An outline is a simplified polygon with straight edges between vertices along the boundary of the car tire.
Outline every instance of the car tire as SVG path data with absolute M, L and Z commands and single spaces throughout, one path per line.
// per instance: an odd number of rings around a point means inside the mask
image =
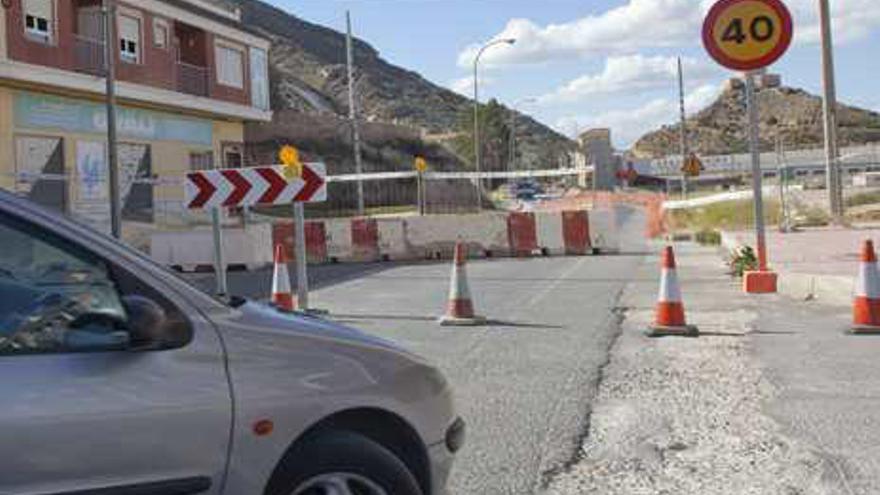
M 424 495 L 418 482 L 403 461 L 383 446 L 362 435 L 345 431 L 334 431 L 321 434 L 297 446 L 286 456 L 266 490 L 266 495 L 322 495 L 321 483 L 343 480 L 353 485 L 352 493 L 375 495 Z

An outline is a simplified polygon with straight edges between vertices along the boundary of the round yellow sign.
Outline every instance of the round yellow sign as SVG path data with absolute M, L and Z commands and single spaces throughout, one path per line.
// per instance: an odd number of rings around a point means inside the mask
M 417 157 L 415 160 L 415 169 L 420 173 L 424 173 L 427 169 L 427 163 L 425 159 L 421 157 Z
M 788 48 L 791 42 L 793 33 L 793 21 L 787 8 L 780 0 L 720 0 L 710 11 L 705 21 L 703 29 L 703 40 L 707 50 L 714 59 L 724 66 L 734 70 L 750 71 L 766 67 L 780 58 Z
M 279 159 L 283 165 L 289 166 L 296 165 L 300 163 L 298 150 L 294 147 L 289 145 L 285 145 L 280 149 L 279 154 Z

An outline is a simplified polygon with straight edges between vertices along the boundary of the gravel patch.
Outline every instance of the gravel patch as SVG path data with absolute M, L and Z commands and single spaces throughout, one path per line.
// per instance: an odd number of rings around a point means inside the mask
M 780 426 L 762 411 L 763 404 L 776 395 L 773 385 L 761 375 L 758 365 L 750 354 L 748 330 L 754 315 L 745 311 L 733 312 L 701 313 L 701 320 L 717 322 L 712 328 L 702 327 L 701 331 L 710 334 L 696 339 L 649 339 L 642 334 L 653 316 L 645 310 L 628 314 L 622 335 L 612 350 L 612 360 L 606 368 L 590 420 L 589 434 L 575 462 L 551 482 L 545 493 L 561 495 L 594 493 L 636 495 L 643 494 L 814 494 L 833 493 L 824 482 L 830 465 L 801 441 L 787 437 Z

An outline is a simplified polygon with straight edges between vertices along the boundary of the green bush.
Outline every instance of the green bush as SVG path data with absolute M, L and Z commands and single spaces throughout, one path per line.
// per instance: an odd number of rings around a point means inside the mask
M 730 263 L 731 273 L 737 277 L 743 277 L 745 272 L 757 270 L 758 266 L 758 261 L 755 253 L 752 247 L 748 246 L 743 246 L 731 253 Z

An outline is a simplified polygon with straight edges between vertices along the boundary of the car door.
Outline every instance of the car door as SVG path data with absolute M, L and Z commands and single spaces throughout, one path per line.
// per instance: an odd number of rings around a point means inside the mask
M 222 493 L 232 420 L 232 403 L 221 344 L 214 328 L 192 305 L 144 268 L 102 247 L 85 245 L 81 240 L 13 214 L 0 204 L 0 491 L 3 495 L 88 493 L 103 489 L 100 493 L 211 494 Z M 117 329 L 91 326 L 86 333 L 73 327 L 79 314 L 98 314 L 112 322 L 127 317 L 124 301 L 134 295 L 156 302 L 165 313 L 174 337 L 160 348 L 132 348 Z

